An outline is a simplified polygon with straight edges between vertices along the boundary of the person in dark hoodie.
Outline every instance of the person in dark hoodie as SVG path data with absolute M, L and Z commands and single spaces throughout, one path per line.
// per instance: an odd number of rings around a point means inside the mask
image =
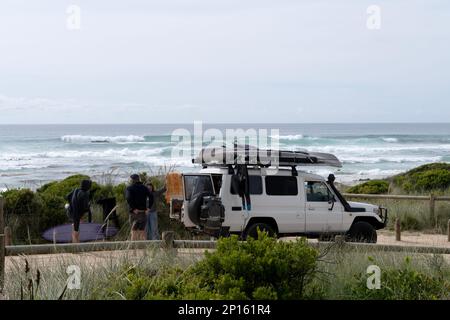
M 152 194 L 149 190 L 141 181 L 139 175 L 134 174 L 130 176 L 130 180 L 131 184 L 127 187 L 126 192 L 126 199 L 129 206 L 130 217 L 131 231 L 131 240 L 133 241 L 146 239 L 146 233 L 145 231 L 147 219 L 146 215 L 148 208 L 153 206 L 154 199 Z
M 67 195 L 66 199 L 68 200 L 69 204 L 69 214 L 73 222 L 72 241 L 74 243 L 79 243 L 79 232 L 80 222 L 84 215 L 88 213 L 88 221 L 91 222 L 92 220 L 92 214 L 90 208 L 90 190 L 92 186 L 92 180 L 82 180 L 80 188 L 77 188 Z

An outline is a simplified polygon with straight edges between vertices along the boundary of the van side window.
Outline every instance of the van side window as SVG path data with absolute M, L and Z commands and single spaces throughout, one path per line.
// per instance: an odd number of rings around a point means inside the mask
M 316 181 L 306 181 L 305 184 L 306 198 L 308 202 L 329 202 L 332 198 L 332 194 L 329 190 L 325 183 Z
M 298 195 L 298 191 L 297 178 L 294 176 L 265 176 L 265 183 L 267 196 L 268 195 L 285 196 L 289 196 Z
M 249 175 L 249 188 L 250 194 L 256 195 L 260 195 L 263 193 L 262 190 L 262 180 L 261 176 Z M 230 189 L 231 194 L 235 195 L 238 194 L 237 190 L 234 190 L 233 185 L 232 186 L 231 184 Z

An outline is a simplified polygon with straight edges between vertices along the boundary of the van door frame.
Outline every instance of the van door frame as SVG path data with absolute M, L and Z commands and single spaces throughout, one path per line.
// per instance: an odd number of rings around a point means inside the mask
M 325 181 L 314 179 L 304 179 L 303 185 L 304 195 L 304 209 L 306 221 L 305 222 L 305 233 L 312 234 L 337 233 L 342 231 L 343 218 L 344 208 L 335 194 Z M 331 205 L 329 202 L 308 202 L 307 199 L 305 184 L 308 182 L 315 182 L 324 184 L 327 188 L 329 193 L 334 196 L 335 202 L 332 210 L 329 210 Z

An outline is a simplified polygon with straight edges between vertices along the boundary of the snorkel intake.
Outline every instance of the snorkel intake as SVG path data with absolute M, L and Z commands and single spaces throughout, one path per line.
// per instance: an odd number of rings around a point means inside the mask
M 340 192 L 336 187 L 334 183 L 336 179 L 334 174 L 329 174 L 327 182 L 330 187 L 331 187 L 333 191 L 336 195 L 344 207 L 345 211 L 348 212 L 364 212 L 367 211 L 363 208 L 355 208 L 350 206 L 350 205 Z

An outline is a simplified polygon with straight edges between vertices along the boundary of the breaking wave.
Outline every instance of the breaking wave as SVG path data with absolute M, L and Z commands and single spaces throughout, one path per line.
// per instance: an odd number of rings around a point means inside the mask
M 145 141 L 145 137 L 133 135 L 121 136 L 96 136 L 74 135 L 66 135 L 61 137 L 61 141 L 68 143 L 130 143 L 143 142 Z

